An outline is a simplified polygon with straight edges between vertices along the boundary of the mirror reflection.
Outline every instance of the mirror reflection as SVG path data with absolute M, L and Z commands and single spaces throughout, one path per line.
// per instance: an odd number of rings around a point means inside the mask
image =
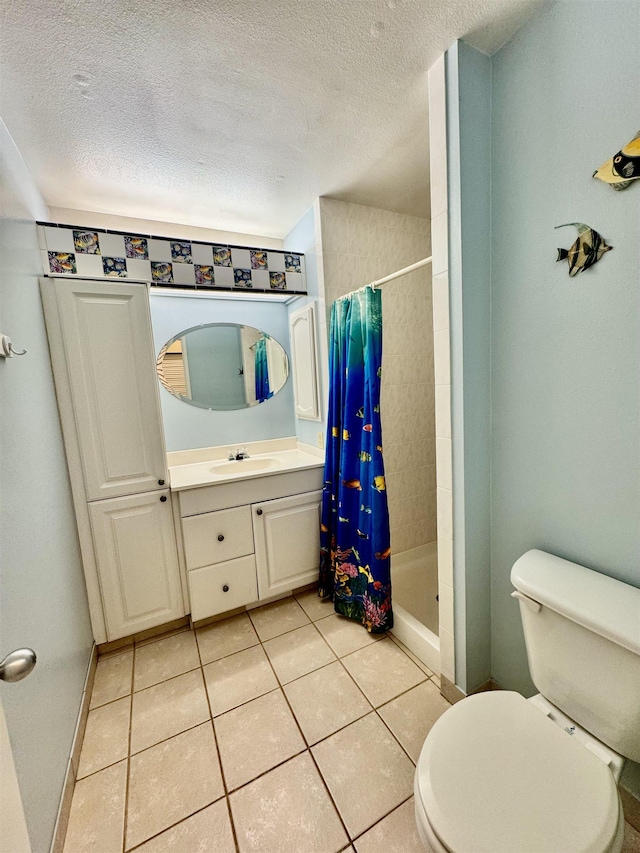
M 158 355 L 157 369 L 160 382 L 170 393 L 189 404 L 213 410 L 233 410 L 254 406 L 270 398 L 284 386 L 289 373 L 288 359 L 284 348 L 270 335 L 253 327 L 228 323 L 210 323 L 184 330 L 167 342 Z

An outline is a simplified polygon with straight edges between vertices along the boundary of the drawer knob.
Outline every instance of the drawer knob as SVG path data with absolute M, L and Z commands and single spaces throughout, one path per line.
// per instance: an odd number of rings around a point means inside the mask
M 163 479 L 159 479 L 158 481 L 158 485 L 163 486 L 165 485 L 165 480 Z
M 259 515 L 259 516 L 263 514 L 263 510 L 261 509 L 257 509 L 257 515 Z
M 229 591 L 229 587 L 226 583 L 223 587 L 223 592 L 227 592 Z
M 162 495 L 160 498 L 161 503 L 162 502 L 166 502 L 167 501 L 167 497 L 166 495 Z
M 219 542 L 220 542 L 224 541 L 224 537 L 225 538 L 223 534 L 219 534 L 217 538 Z

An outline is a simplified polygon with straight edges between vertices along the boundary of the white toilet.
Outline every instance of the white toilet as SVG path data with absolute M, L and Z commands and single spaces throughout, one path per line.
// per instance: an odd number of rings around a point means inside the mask
M 640 590 L 537 549 L 525 553 L 513 566 L 511 578 L 520 607 L 531 676 L 540 693 L 528 700 L 511 690 L 475 694 L 452 706 L 434 725 L 423 746 L 415 774 L 415 808 L 419 835 L 437 853 L 618 853 L 622 849 L 624 820 L 617 785 L 625 757 L 640 762 Z

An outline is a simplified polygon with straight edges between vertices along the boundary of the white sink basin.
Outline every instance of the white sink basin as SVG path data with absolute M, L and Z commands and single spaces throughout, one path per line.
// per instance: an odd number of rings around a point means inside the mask
M 216 463 L 210 470 L 212 474 L 223 477 L 236 476 L 243 476 L 250 472 L 258 472 L 281 467 L 281 463 L 276 457 L 258 457 L 238 460 L 227 460 Z

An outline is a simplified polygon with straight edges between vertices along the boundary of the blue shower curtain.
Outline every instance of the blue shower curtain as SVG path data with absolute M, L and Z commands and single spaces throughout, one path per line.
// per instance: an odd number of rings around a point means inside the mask
M 389 517 L 384 473 L 380 410 L 381 361 L 382 357 L 382 308 L 380 291 L 368 286 L 334 302 L 331 314 L 329 404 L 321 527 L 320 596 L 333 599 L 336 612 L 359 621 L 372 633 L 384 632 L 393 626 L 391 601 Z
M 261 338 L 256 342 L 254 355 L 255 361 L 255 394 L 257 402 L 262 402 L 272 396 L 272 392 L 270 388 L 269 380 L 267 356 L 267 346 L 265 338 Z

